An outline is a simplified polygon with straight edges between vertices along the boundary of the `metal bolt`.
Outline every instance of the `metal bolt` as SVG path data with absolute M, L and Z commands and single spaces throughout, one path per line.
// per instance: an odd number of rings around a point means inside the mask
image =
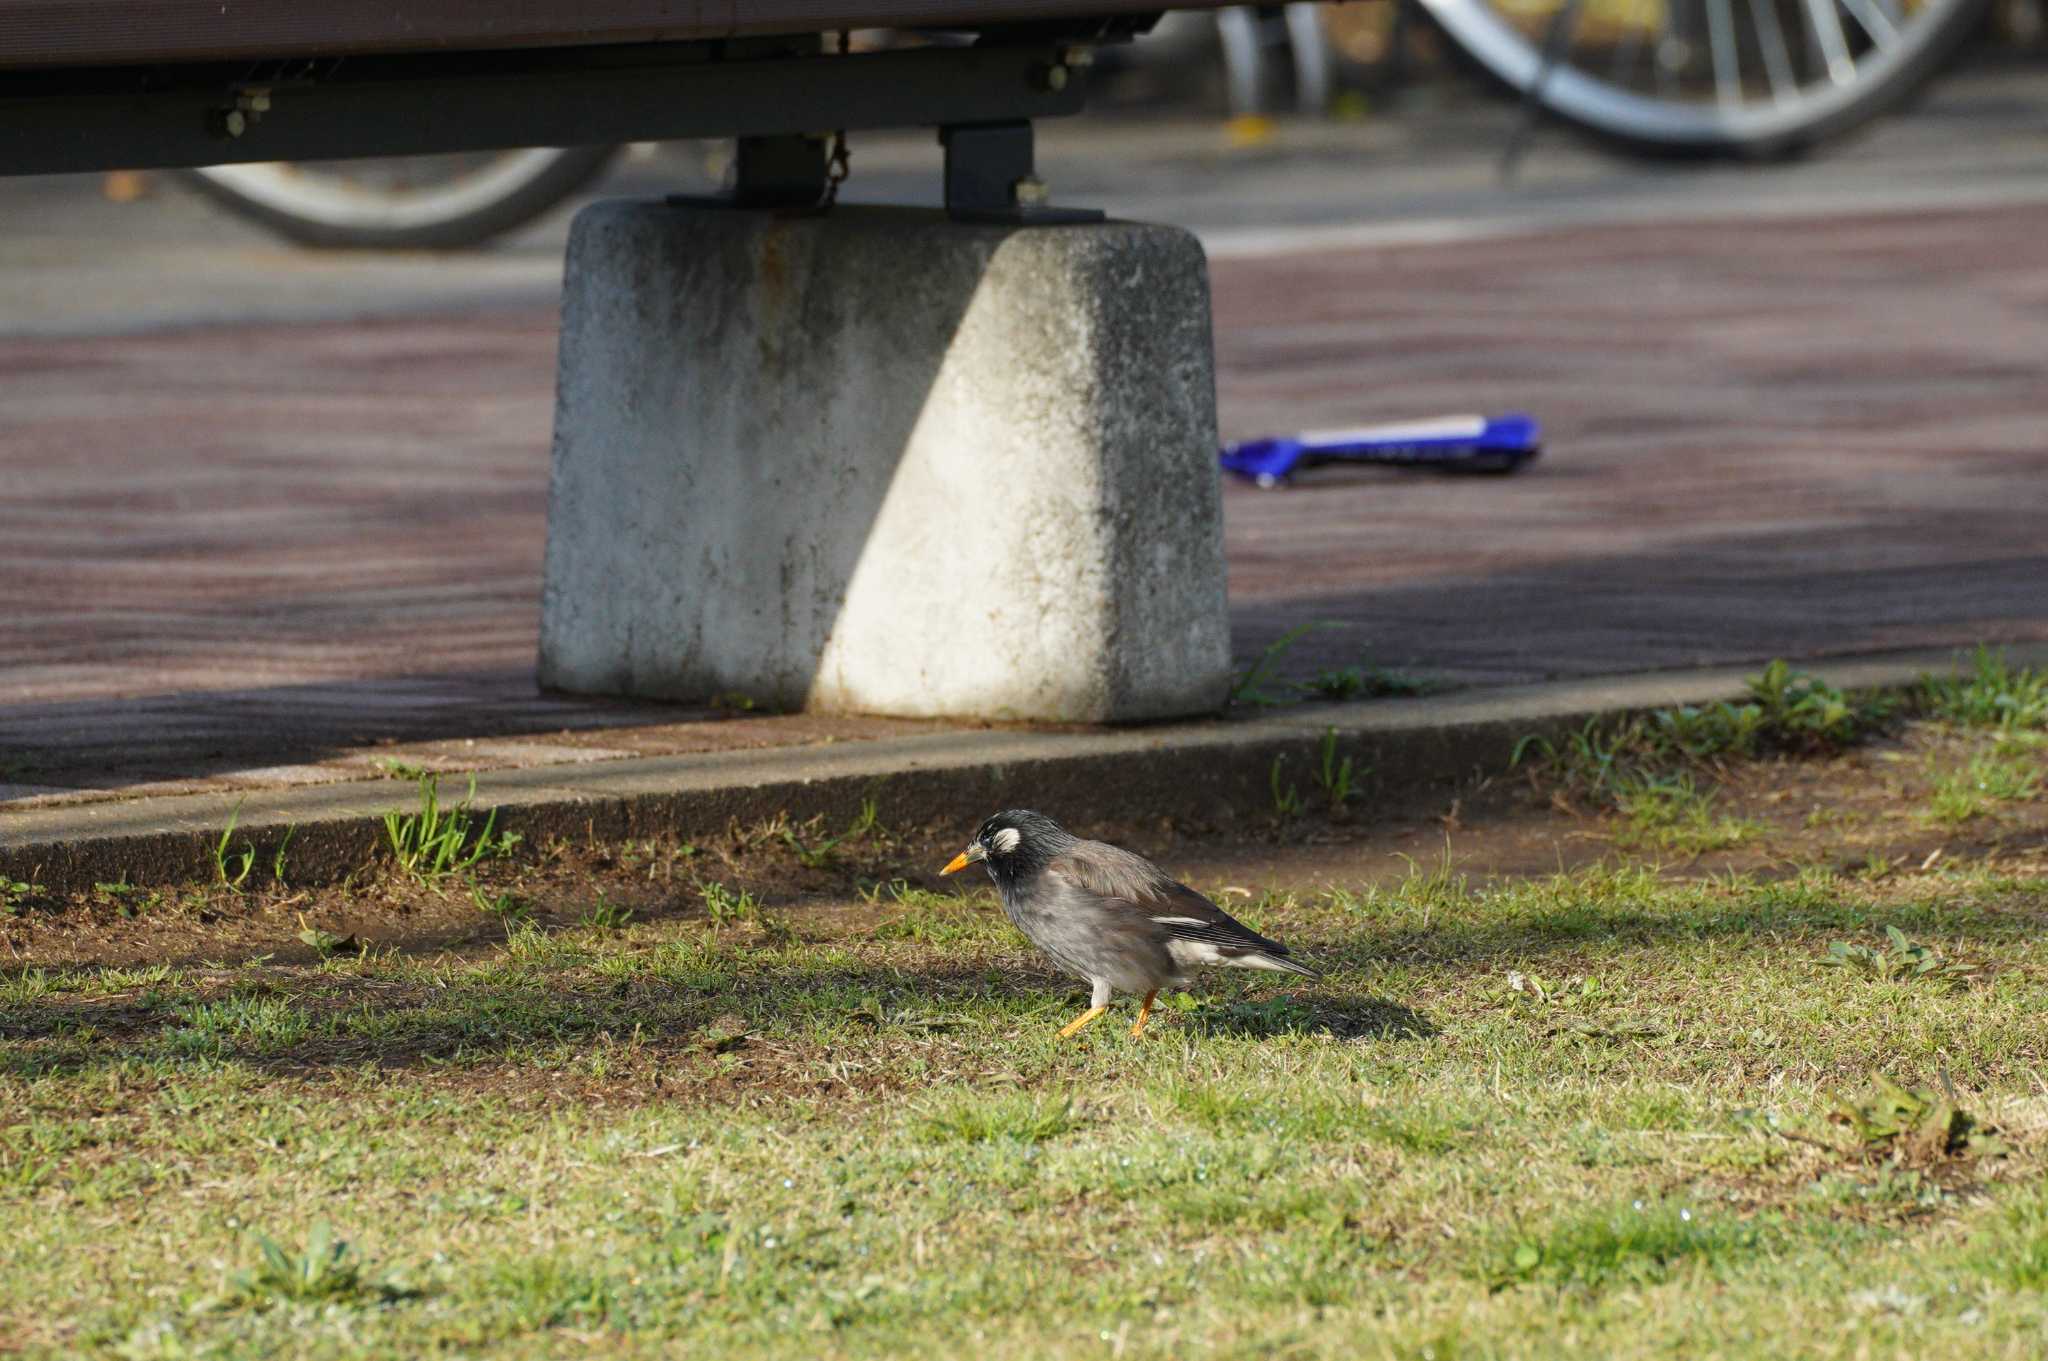
M 1013 203 L 1021 207 L 1042 206 L 1048 202 L 1050 196 L 1049 185 L 1034 175 L 1017 180 L 1012 186 L 1011 193 Z
M 1069 81 L 1069 70 L 1064 64 L 1053 64 L 1039 69 L 1037 79 L 1042 89 L 1051 92 L 1058 92 L 1066 88 Z
M 1084 68 L 1092 66 L 1095 54 L 1093 49 L 1087 46 L 1075 45 L 1063 48 L 1058 59 L 1061 64 L 1071 68 Z
M 246 130 L 248 121 L 246 115 L 239 109 L 226 111 L 221 120 L 221 125 L 227 136 L 238 139 Z

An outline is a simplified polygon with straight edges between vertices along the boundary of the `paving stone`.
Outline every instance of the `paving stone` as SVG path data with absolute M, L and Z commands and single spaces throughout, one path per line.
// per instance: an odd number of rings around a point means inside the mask
M 1219 261 L 1212 267 L 1224 436 L 1480 409 L 1528 408 L 1547 426 L 1545 458 L 1515 478 L 1472 480 L 1326 469 L 1285 492 L 1225 489 L 1234 650 L 1245 659 L 1300 622 L 1331 621 L 1289 654 L 1296 672 L 1361 660 L 1489 683 L 2048 636 L 2048 439 L 2041 434 L 2048 379 L 2048 213 L 2019 207 L 1875 217 L 1587 228 L 1525 237 Z M 0 638 L 0 801 L 19 807 L 22 787 L 92 789 L 92 799 L 271 766 L 316 766 L 453 741 L 579 743 L 649 755 L 876 738 L 918 729 L 887 720 L 761 715 L 542 696 L 533 685 L 556 317 L 540 310 L 293 326 L 252 324 L 104 337 L 0 340 L 0 575 L 8 594 Z

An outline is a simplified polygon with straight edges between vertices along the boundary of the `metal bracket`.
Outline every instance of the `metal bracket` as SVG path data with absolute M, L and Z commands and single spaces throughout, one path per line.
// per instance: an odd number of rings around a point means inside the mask
M 665 201 L 676 206 L 728 208 L 803 214 L 824 208 L 830 179 L 829 139 L 807 134 L 738 138 L 729 186 L 714 194 L 669 195 Z
M 754 209 L 808 209 L 822 202 L 828 175 L 827 138 L 799 135 L 795 136 L 744 137 L 738 139 L 731 206 Z
M 998 123 L 1071 114 L 1083 107 L 1083 82 L 1050 74 L 1073 66 L 1072 43 L 1045 42 L 912 48 L 837 56 L 807 55 L 786 39 L 769 46 L 713 43 L 360 56 L 330 63 L 219 63 L 191 66 L 7 71 L 0 79 L 0 175 L 60 173 L 104 169 L 380 156 L 702 138 L 808 136 L 822 131 Z
M 1030 121 L 944 126 L 939 135 L 945 153 L 944 198 L 947 215 L 958 220 L 1027 224 L 1101 222 L 1106 215 L 1100 210 L 1049 207 L 1048 189 L 1035 173 L 1034 136 Z

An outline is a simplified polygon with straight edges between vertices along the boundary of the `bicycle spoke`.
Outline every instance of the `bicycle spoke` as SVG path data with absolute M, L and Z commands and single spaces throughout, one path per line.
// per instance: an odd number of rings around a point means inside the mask
M 1662 7 L 1662 19 L 1656 40 L 1652 47 L 1651 64 L 1654 83 L 1659 98 L 1668 100 L 1677 97 L 1676 80 L 1676 64 L 1671 58 L 1675 48 L 1684 41 L 1676 31 L 1677 11 L 1675 0 L 1668 0 Z
M 1606 0 L 1588 17 L 1589 0 L 1421 0 L 1463 47 L 1500 77 L 1521 87 L 1525 112 L 1503 164 L 1510 167 L 1536 107 L 1634 144 L 1711 152 L 1783 156 L 1871 115 L 1888 90 L 1907 90 L 1928 77 L 1942 46 L 1962 32 L 1978 12 L 1975 0 Z M 1560 58 L 1574 64 L 1569 72 L 1554 71 Z
M 1751 13 L 1766 71 L 1775 99 L 1782 104 L 1797 93 L 1797 82 L 1776 11 L 1776 0 L 1748 0 Z
M 1615 85 L 1625 85 L 1627 73 L 1633 64 L 1640 48 L 1643 28 L 1633 21 L 1624 24 L 1620 38 L 1615 44 L 1610 55 L 1608 80 Z M 1632 21 L 1636 15 L 1632 6 L 1629 17 Z
M 1854 64 L 1849 55 L 1846 36 L 1834 8 L 1834 0 L 1805 0 L 1806 11 L 1813 34 L 1821 49 L 1829 78 L 1838 86 L 1852 82 L 1855 75 Z
M 1724 105 L 1732 107 L 1740 105 L 1742 97 L 1741 76 L 1730 0 L 1707 0 L 1711 60 L 1713 65 L 1717 98 Z
M 1867 33 L 1875 46 L 1881 51 L 1888 50 L 1897 44 L 1899 33 L 1872 0 L 1842 0 L 1843 7 Z
M 1503 151 L 1500 171 L 1505 180 L 1513 177 L 1530 134 L 1540 116 L 1545 88 L 1556 69 L 1568 54 L 1584 0 L 1564 0 L 1564 4 L 1552 18 L 1547 29 L 1537 68 L 1523 94 L 1520 117 Z

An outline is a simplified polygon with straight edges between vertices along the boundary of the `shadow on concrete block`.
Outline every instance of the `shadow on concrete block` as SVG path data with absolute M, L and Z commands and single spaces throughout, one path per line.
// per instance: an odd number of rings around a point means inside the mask
M 1076 721 L 1136 720 L 1200 713 L 1223 703 L 1229 662 L 1207 279 L 1200 246 L 1181 230 L 1125 223 L 1029 227 L 965 224 L 910 209 L 848 208 L 808 218 L 631 200 L 593 205 L 578 217 L 569 243 L 543 604 L 540 681 L 558 690 L 682 700 L 739 692 L 772 706 L 915 716 Z

